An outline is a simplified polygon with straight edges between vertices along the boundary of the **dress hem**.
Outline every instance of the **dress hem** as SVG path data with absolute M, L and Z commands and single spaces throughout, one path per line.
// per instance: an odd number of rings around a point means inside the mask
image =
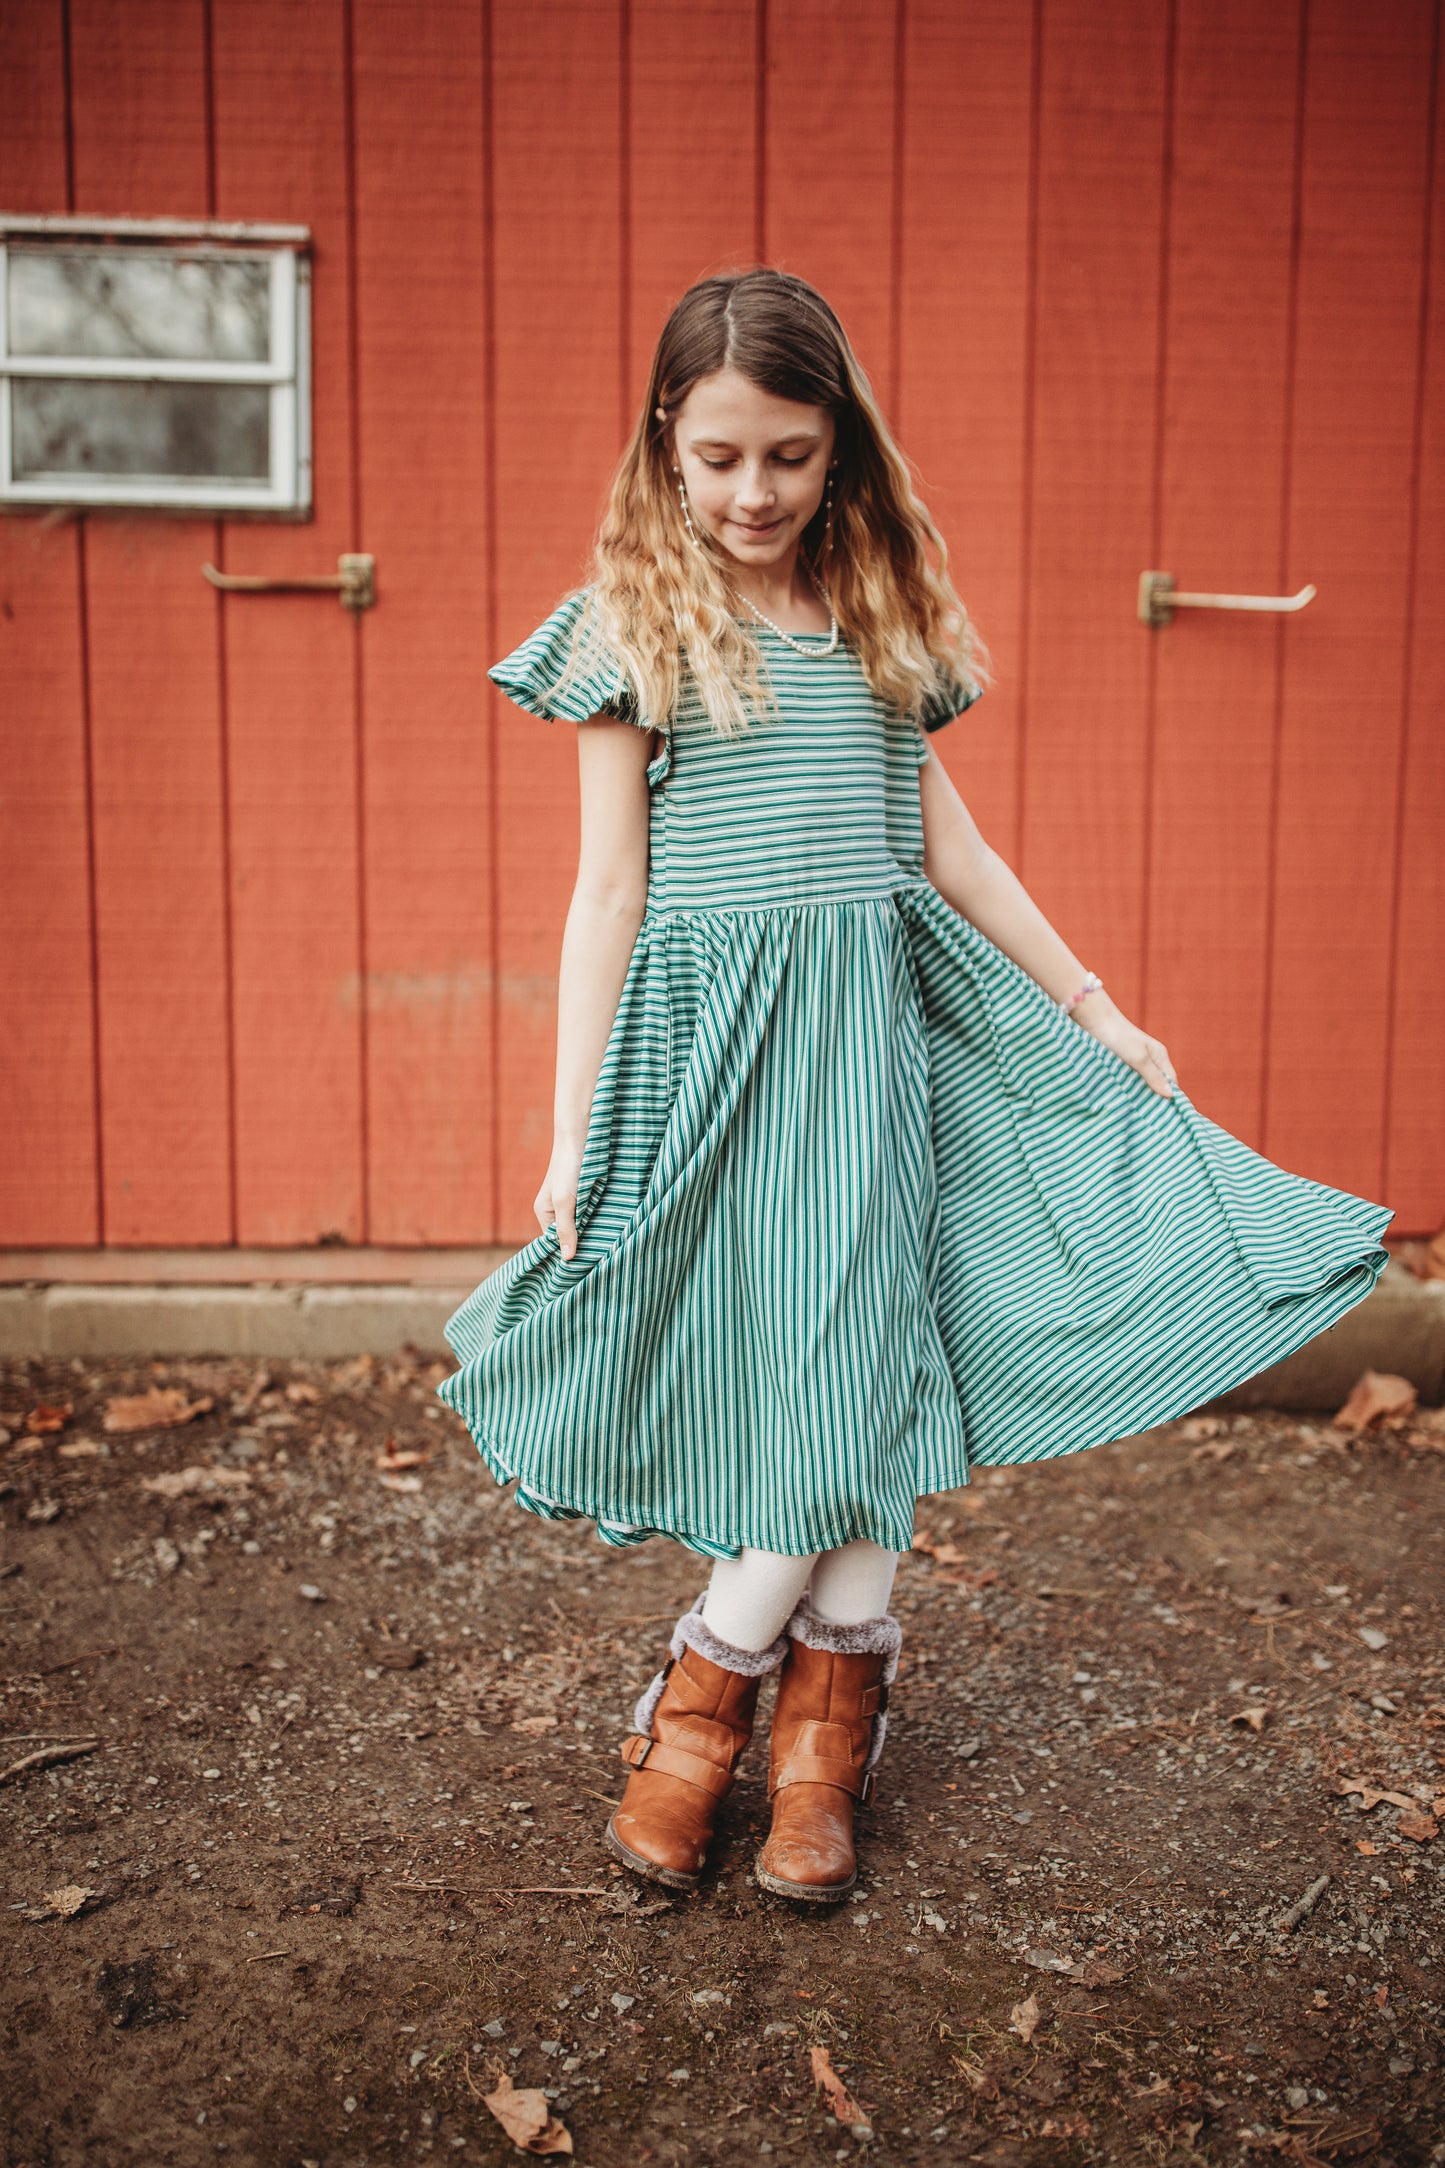
M 1103 1433 L 1093 1432 L 1021 1452 L 991 1452 L 987 1445 L 966 1452 L 961 1468 L 949 1468 L 937 1461 L 916 1470 L 916 1500 L 968 1487 L 972 1468 L 1025 1465 L 1058 1459 L 1137 1436 L 1189 1414 L 1275 1364 L 1329 1330 L 1372 1291 L 1389 1258 L 1382 1245 L 1317 1288 L 1309 1299 L 1311 1327 L 1301 1335 L 1298 1311 L 1286 1321 L 1272 1310 L 1269 1321 L 1278 1329 L 1250 1335 L 1235 1361 L 1221 1367 L 1216 1359 L 1203 1366 L 1209 1381 L 1202 1401 L 1198 1396 L 1202 1379 L 1183 1392 L 1177 1379 L 1166 1393 L 1143 1393 L 1109 1422 Z M 517 1484 L 513 1503 L 543 1520 L 591 1520 L 598 1539 L 612 1548 L 631 1548 L 661 1536 L 712 1559 L 736 1557 L 743 1548 L 774 1549 L 763 1530 L 711 1535 L 678 1527 L 634 1524 L 581 1500 L 552 1497 L 530 1487 L 508 1462 L 502 1448 L 458 1408 L 483 1461 L 500 1485 Z M 906 1542 L 892 1541 L 897 1532 L 875 1523 L 873 1527 L 820 1531 L 820 1541 L 802 1550 L 777 1549 L 777 1555 L 810 1556 L 865 1538 L 900 1552 L 911 1548 L 912 1524 Z M 1394 1217 L 1390 1208 L 1378 1207 L 1380 1230 Z

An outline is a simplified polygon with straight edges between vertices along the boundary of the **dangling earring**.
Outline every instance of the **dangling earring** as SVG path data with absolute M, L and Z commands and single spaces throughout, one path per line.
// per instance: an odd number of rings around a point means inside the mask
M 825 526 L 822 544 L 822 551 L 825 556 L 831 555 L 833 543 L 833 514 L 834 480 L 833 470 L 830 466 L 827 476 L 825 503 Z
M 691 519 L 689 503 L 682 478 L 680 465 L 674 464 L 673 471 L 678 478 L 677 491 L 688 536 L 700 554 L 706 554 Z

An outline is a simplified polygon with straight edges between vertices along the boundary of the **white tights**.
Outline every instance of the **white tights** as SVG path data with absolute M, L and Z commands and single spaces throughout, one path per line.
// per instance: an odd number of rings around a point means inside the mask
M 716 1561 L 707 1590 L 705 1618 L 712 1631 L 738 1649 L 757 1652 L 767 1648 L 778 1636 L 807 1588 L 812 1608 L 820 1618 L 832 1624 L 849 1625 L 876 1618 L 886 1613 L 899 1555 L 862 1538 L 840 1548 L 802 1557 L 744 1548 L 738 1557 Z

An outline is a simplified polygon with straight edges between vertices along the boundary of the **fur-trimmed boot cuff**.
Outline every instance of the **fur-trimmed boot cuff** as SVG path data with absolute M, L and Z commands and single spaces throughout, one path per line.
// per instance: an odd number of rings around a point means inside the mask
M 896 1678 L 902 1641 L 902 1627 L 891 1613 L 853 1624 L 835 1624 L 819 1617 L 805 1594 L 784 1627 L 784 1634 L 817 1651 L 841 1655 L 878 1655 L 883 1659 L 879 1682 L 883 1690 L 882 1703 L 873 1720 L 873 1732 L 864 1772 L 866 1777 L 875 1769 L 881 1755 L 886 1734 L 888 1690 Z
M 669 1654 L 675 1662 L 689 1646 L 710 1663 L 746 1677 L 762 1677 L 780 1667 L 789 1647 L 787 1630 L 762 1651 L 745 1651 L 720 1638 L 707 1624 L 703 1614 L 707 1593 L 705 1589 L 676 1623 L 669 1644 Z M 664 1688 L 666 1672 L 658 1672 L 635 1705 L 632 1729 L 643 1736 L 651 1736 L 652 1721 Z

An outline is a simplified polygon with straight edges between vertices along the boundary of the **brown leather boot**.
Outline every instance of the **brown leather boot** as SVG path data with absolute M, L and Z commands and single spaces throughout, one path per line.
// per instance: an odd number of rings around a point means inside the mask
M 853 1835 L 855 1802 L 870 1800 L 886 1728 L 887 1693 L 897 1670 L 902 1631 L 891 1615 L 848 1626 L 831 1625 L 815 1616 L 805 1601 L 786 1625 L 789 1647 L 780 1676 L 770 1744 L 769 1790 L 773 1808 L 771 1831 L 754 1867 L 758 1885 L 776 1894 L 819 1903 L 836 1903 L 848 1897 L 858 1881 Z
M 630 1868 L 671 1888 L 690 1890 L 697 1886 L 714 1831 L 717 1808 L 733 1786 L 736 1764 L 750 1740 L 762 1677 L 782 1663 L 789 1645 L 784 1635 L 760 1653 L 738 1649 L 711 1632 L 702 1618 L 702 1597 L 674 1628 L 669 1659 L 636 1706 L 633 1729 L 620 1750 L 631 1772 L 623 1797 L 607 1826 L 605 1841 L 610 1851 Z

